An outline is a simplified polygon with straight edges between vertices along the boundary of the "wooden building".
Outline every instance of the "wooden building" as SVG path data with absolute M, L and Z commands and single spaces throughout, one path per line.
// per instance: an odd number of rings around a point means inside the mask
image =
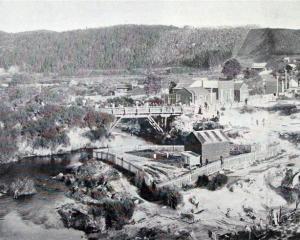
M 247 84 L 246 84 L 242 82 L 235 82 L 234 85 L 234 100 L 237 102 L 244 102 L 246 98 L 247 100 L 249 97 L 249 90 Z
M 188 135 L 187 140 L 185 147 L 185 151 L 191 151 L 201 155 L 204 164 L 206 161 L 211 162 L 217 160 L 221 158 L 229 157 L 230 153 L 231 144 L 229 139 L 222 130 L 218 129 L 213 129 L 215 130 L 197 131 L 193 132 Z
M 259 72 L 266 71 L 267 69 L 267 64 L 266 62 L 263 62 L 259 63 L 253 63 L 251 67 L 251 69 L 256 71 Z
M 204 104 L 204 103 L 209 101 L 210 97 L 210 93 L 205 89 L 201 87 L 177 87 L 173 89 L 173 93 L 168 95 L 168 104 L 176 104 L 180 103 L 185 105 L 198 104 Z

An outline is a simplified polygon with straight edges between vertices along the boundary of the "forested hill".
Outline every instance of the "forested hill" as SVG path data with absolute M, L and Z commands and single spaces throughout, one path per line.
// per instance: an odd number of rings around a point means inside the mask
M 300 30 L 284 29 L 270 29 L 254 29 L 250 30 L 238 54 L 239 56 L 243 56 L 250 57 L 262 60 L 267 60 L 271 57 L 283 55 L 295 55 L 300 54 Z
M 56 72 L 73 73 L 81 69 L 133 68 L 137 67 L 160 66 L 173 66 L 184 65 L 204 68 L 218 64 L 222 62 L 238 50 L 249 30 L 248 28 L 209 29 L 184 28 L 179 28 L 170 26 L 121 25 L 112 27 L 61 32 L 41 31 L 19 33 L 13 34 L 0 32 L 0 67 L 8 67 L 12 65 L 16 65 L 35 72 Z

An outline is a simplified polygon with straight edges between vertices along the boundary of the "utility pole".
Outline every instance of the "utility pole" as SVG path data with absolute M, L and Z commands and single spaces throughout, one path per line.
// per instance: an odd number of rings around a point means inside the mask
M 287 69 L 283 70 L 285 71 L 285 88 L 287 91 L 288 85 L 288 80 Z
M 276 77 L 277 81 L 277 88 L 276 95 L 278 99 L 279 93 L 279 76 L 278 73 Z

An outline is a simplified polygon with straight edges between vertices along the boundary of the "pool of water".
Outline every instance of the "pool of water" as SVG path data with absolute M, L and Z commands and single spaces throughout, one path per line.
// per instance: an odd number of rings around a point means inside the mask
M 63 183 L 57 182 L 51 178 L 61 172 L 66 172 L 70 165 L 79 163 L 87 160 L 91 158 L 91 151 L 79 151 L 66 154 L 52 156 L 24 158 L 18 162 L 8 164 L 0 166 L 0 183 L 4 183 L 8 184 L 18 178 L 28 177 L 34 180 L 38 193 L 30 197 L 15 200 L 10 196 L 4 196 L 0 197 L 0 240 L 9 239 L 24 239 L 28 240 L 43 239 L 43 240 L 80 239 L 84 239 L 84 233 L 76 230 L 64 228 L 57 211 L 58 206 L 66 202 L 73 201 L 65 196 L 67 190 Z

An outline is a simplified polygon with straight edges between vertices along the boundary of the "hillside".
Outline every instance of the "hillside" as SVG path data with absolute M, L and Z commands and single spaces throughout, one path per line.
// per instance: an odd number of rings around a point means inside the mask
M 137 25 L 121 25 L 112 27 L 61 32 L 45 31 L 28 32 L 13 34 L 0 32 L 0 67 L 7 67 L 17 65 L 26 70 L 36 72 L 57 72 L 65 74 L 74 74 L 83 69 L 124 69 L 142 67 L 186 66 L 206 69 L 221 64 L 228 58 L 238 55 L 240 58 L 266 60 L 275 55 L 300 54 L 300 31 L 285 29 L 252 29 L 248 27 L 230 28 L 179 28 L 172 26 L 163 26 L 157 25 L 153 26 Z
M 240 50 L 239 49 L 238 55 L 242 57 L 251 57 L 255 59 L 262 60 L 267 60 L 274 56 L 283 55 L 293 55 L 300 54 L 300 30 L 282 29 L 251 29 L 248 34 Z
M 184 65 L 194 67 L 206 68 L 219 64 L 236 52 L 250 29 L 246 28 L 208 29 L 184 28 L 179 28 L 171 26 L 122 25 L 112 27 L 62 32 L 41 31 L 12 34 L 0 32 L 0 67 L 8 67 L 12 65 L 17 65 L 28 70 L 36 72 L 52 72 L 73 73 L 85 69 L 131 68 L 139 67 L 160 66 L 176 66 Z

